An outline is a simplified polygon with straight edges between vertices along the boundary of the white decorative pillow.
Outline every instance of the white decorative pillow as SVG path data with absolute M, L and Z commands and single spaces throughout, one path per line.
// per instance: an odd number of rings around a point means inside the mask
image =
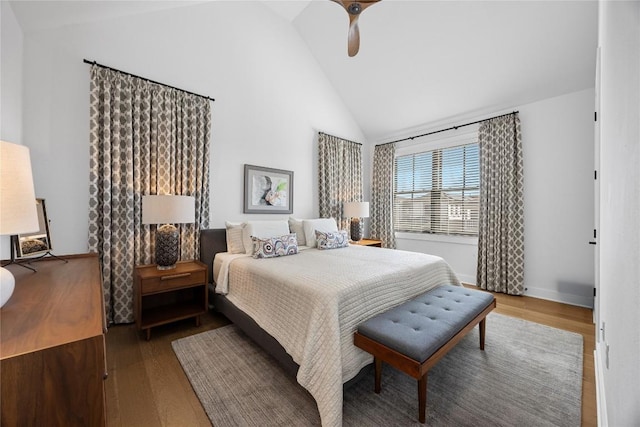
M 290 233 L 296 233 L 297 238 L 297 242 L 299 246 L 305 246 L 306 242 L 303 224 L 303 220 L 290 217 L 288 221 Z
M 347 247 L 349 244 L 349 239 L 348 234 L 346 230 L 342 230 L 335 232 L 324 232 L 315 230 L 317 245 L 318 249 L 331 249 Z
M 243 238 L 245 253 L 249 254 L 253 254 L 252 247 L 253 249 L 252 237 L 267 238 L 274 236 L 282 236 L 290 233 L 287 220 L 264 220 L 262 221 L 247 221 L 243 229 Z
M 246 253 L 243 241 L 243 231 L 244 223 L 239 223 L 225 222 L 226 230 L 227 251 L 233 254 L 237 254 Z
M 316 247 L 316 239 L 315 232 L 316 230 L 326 232 L 334 232 L 338 231 L 337 223 L 334 218 L 320 218 L 322 219 L 303 220 L 304 236 L 305 234 L 306 245 L 310 247 Z
M 295 233 L 288 234 L 278 237 L 274 237 L 263 239 L 252 237 L 253 251 L 252 256 L 257 259 L 260 258 L 269 258 L 290 255 L 297 254 L 298 250 L 297 241 Z

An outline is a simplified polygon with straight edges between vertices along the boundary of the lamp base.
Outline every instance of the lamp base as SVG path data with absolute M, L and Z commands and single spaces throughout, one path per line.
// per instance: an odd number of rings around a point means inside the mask
M 4 306 L 6 302 L 10 299 L 15 288 L 15 279 L 12 273 L 7 269 L 0 267 L 0 307 Z
M 362 223 L 359 218 L 352 218 L 351 221 L 350 226 L 350 230 L 351 240 L 357 242 L 361 240 L 363 231 L 362 227 Z
M 167 224 L 158 228 L 156 234 L 156 245 L 155 250 L 157 269 L 160 270 L 167 270 L 175 268 L 175 265 L 179 257 L 179 234 L 177 228 L 173 225 Z

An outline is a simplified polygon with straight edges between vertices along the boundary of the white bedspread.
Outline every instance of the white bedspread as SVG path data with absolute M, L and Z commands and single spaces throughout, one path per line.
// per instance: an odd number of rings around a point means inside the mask
M 371 356 L 353 345 L 353 333 L 362 321 L 442 284 L 461 284 L 450 267 L 442 258 L 419 253 L 351 245 L 345 248 L 330 250 L 307 249 L 296 255 L 267 259 L 254 259 L 248 256 L 221 256 L 216 263 L 216 282 L 227 280 L 220 274 L 228 272 L 228 299 L 255 320 L 264 330 L 277 339 L 298 365 L 297 381 L 311 393 L 317 403 L 323 426 L 342 426 L 342 384 L 353 377 L 372 360 Z

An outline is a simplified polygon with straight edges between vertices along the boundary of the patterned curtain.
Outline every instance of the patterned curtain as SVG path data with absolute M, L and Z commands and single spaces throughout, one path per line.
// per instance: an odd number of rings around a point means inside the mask
M 343 216 L 343 202 L 362 201 L 363 192 L 362 175 L 362 157 L 360 144 L 322 133 L 319 133 L 319 215 L 323 218 L 334 217 L 340 230 L 347 230 L 349 226 L 349 219 Z
M 370 211 L 370 216 L 371 220 L 370 227 L 372 238 L 381 240 L 383 247 L 395 249 L 396 245 L 395 236 L 393 226 L 393 203 L 394 177 L 395 143 L 375 146 L 374 152 L 373 167 L 372 195 Z
M 153 263 L 156 225 L 141 225 L 141 195 L 169 194 L 194 196 L 196 201 L 195 224 L 179 224 L 181 253 L 179 259 L 198 259 L 199 229 L 208 227 L 209 215 L 209 148 L 211 117 L 210 100 L 95 65 L 91 69 L 90 108 L 90 193 L 89 216 L 89 250 L 99 254 L 102 267 L 104 299 L 109 323 L 126 323 L 134 321 L 133 302 L 133 273 L 135 265 Z
M 480 208 L 478 250 L 477 285 L 483 289 L 515 295 L 521 295 L 524 291 L 524 225 L 523 192 L 523 161 L 520 124 L 519 116 L 516 113 L 485 121 L 480 125 L 479 132 L 481 181 L 480 192 Z

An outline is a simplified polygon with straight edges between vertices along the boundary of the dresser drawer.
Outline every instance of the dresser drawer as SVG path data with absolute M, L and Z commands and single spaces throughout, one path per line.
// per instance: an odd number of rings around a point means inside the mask
M 193 272 L 171 273 L 157 277 L 143 279 L 141 282 L 141 291 L 142 295 L 159 292 L 162 292 L 173 289 L 177 289 L 194 285 L 206 283 L 206 271 L 191 271 Z

